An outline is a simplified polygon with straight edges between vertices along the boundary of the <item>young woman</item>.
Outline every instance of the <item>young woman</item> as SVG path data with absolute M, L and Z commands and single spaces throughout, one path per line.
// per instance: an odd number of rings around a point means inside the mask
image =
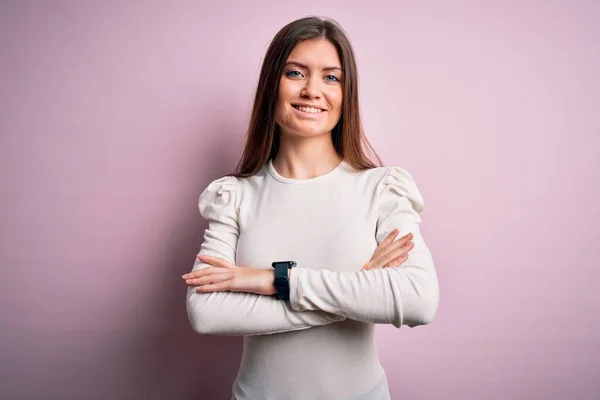
M 360 400 L 390 400 L 386 375 L 380 364 L 374 339 L 374 323 L 413 327 L 430 323 L 438 308 L 439 286 L 432 257 L 419 229 L 423 199 L 411 175 L 404 168 L 377 166 L 364 154 L 366 146 L 380 163 L 363 133 L 359 111 L 357 74 L 354 53 L 341 27 L 332 20 L 310 17 L 292 22 L 279 31 L 268 48 L 261 71 L 245 148 L 235 173 L 212 181 L 199 197 L 199 210 L 209 225 L 192 272 L 182 275 L 188 286 L 187 309 L 192 328 L 200 334 L 239 335 L 244 337 L 243 359 L 233 387 L 232 399 L 243 400 Z

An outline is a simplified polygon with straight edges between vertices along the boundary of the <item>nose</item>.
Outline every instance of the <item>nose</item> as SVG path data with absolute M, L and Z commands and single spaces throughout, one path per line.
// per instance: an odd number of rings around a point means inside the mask
M 312 77 L 311 77 L 305 81 L 306 83 L 301 93 L 301 95 L 312 99 L 313 98 L 319 98 L 320 96 L 319 82 L 318 77 L 314 76 Z

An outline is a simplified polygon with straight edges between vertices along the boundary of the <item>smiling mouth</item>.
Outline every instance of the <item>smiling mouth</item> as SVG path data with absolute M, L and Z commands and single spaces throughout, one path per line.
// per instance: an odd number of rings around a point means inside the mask
M 294 108 L 300 111 L 313 114 L 318 114 L 325 111 L 319 108 L 302 106 L 296 105 L 292 105 Z

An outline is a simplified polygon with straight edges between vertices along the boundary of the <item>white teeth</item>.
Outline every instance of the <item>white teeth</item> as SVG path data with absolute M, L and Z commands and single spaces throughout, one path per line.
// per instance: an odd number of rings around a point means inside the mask
M 317 108 L 300 106 L 294 106 L 299 110 L 304 112 L 315 113 L 319 113 L 323 110 Z

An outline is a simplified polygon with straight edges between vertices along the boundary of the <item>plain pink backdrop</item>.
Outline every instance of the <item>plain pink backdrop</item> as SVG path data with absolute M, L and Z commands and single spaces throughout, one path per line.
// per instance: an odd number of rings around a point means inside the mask
M 600 299 L 598 292 L 600 161 L 600 6 L 594 1 L 281 2 L 115 1 L 3 1 L 0 6 L 0 307 L 0 399 L 227 399 L 241 356 L 241 337 L 196 336 L 187 321 L 182 273 L 190 271 L 206 225 L 197 211 L 197 197 L 210 181 L 232 170 L 239 156 L 262 57 L 273 35 L 286 23 L 311 13 L 336 18 L 348 32 L 358 57 L 363 117 L 367 134 L 387 165 L 400 165 L 412 173 L 425 198 L 423 233 L 434 254 L 440 280 L 441 303 L 433 324 L 412 329 L 377 326 L 380 359 L 388 374 L 393 399 L 600 399 Z

